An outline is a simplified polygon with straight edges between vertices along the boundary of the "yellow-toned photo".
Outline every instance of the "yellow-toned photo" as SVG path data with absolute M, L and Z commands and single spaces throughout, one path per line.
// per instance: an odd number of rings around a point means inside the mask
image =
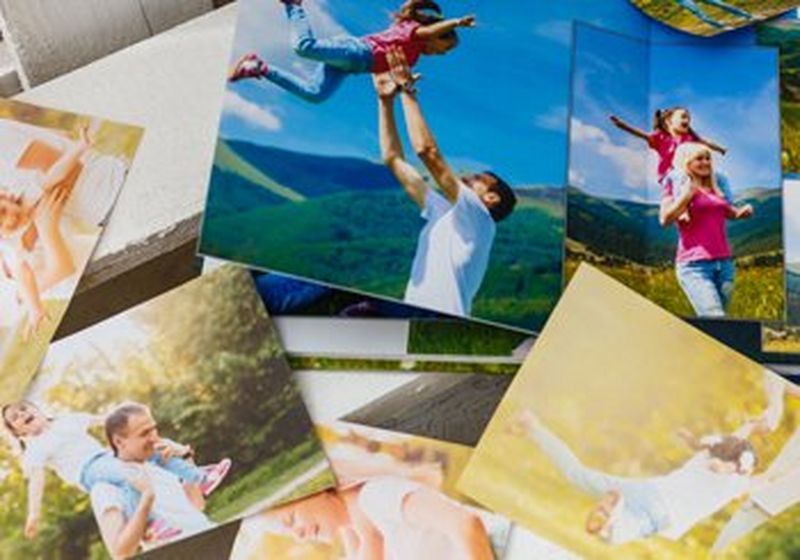
M 102 232 L 124 181 L 142 134 L 139 128 L 85 116 L 9 101 L 0 101 L 0 251 L 0 397 L 6 400 L 21 396 L 27 383 L 34 373 L 63 315 Z
M 795 536 L 800 510 L 800 390 L 771 371 L 734 352 L 586 264 L 578 272 L 497 411 L 460 480 L 457 488 L 487 507 L 582 556 L 593 558 L 704 558 L 714 554 L 726 558 L 791 558 L 800 553 Z
M 250 518 L 242 523 L 230 560 L 253 560 L 265 558 L 290 558 L 298 560 L 382 559 L 386 560 L 471 558 L 488 559 L 502 557 L 510 529 L 510 521 L 480 509 L 455 490 L 455 484 L 470 456 L 471 449 L 465 446 L 340 422 L 318 426 L 317 430 L 339 482 L 337 488 Z

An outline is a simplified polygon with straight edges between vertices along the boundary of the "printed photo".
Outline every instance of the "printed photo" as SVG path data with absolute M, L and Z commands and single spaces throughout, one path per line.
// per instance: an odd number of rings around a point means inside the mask
M 464 358 L 483 357 L 524 357 L 534 338 L 529 333 L 471 321 L 451 318 L 431 311 L 320 284 L 277 274 L 255 272 L 254 279 L 258 290 L 271 316 L 276 319 L 289 354 L 306 353 L 319 353 L 328 347 L 338 355 L 350 354 L 365 358 L 374 354 L 451 356 Z M 364 336 L 372 336 L 370 348 L 363 347 Z M 293 344 L 294 340 L 301 346 L 297 350 Z
M 782 320 L 785 312 L 781 154 L 779 132 L 777 51 L 773 47 L 669 46 L 648 43 L 591 26 L 577 24 L 576 33 L 567 228 L 567 274 L 568 278 L 580 262 L 592 263 L 673 313 L 688 317 Z
M 11 557 L 37 557 L 49 554 L 73 558 L 105 557 L 124 558 L 202 533 L 227 522 L 332 486 L 335 481 L 272 327 L 247 272 L 228 266 L 184 285 L 142 305 L 54 344 L 24 398 L 2 402 L 3 434 L 7 444 L 0 447 L 0 518 L 4 526 L 0 549 Z
M 780 99 L 782 142 L 782 161 L 785 174 L 800 174 L 800 10 L 790 12 L 782 17 L 755 26 L 757 41 L 759 45 L 778 47 L 780 54 Z
M 476 507 L 453 488 L 472 451 L 464 446 L 341 422 L 317 426 L 318 431 L 340 485 L 336 488 L 247 519 L 242 524 L 230 558 L 234 560 L 254 560 L 264 558 L 292 558 L 300 560 L 349 559 L 473 558 L 478 559 L 502 558 L 510 530 L 510 521 Z
M 6 100 L 0 102 L 0 218 L 0 365 L 0 399 L 19 398 L 36 370 L 77 286 L 121 189 L 142 135 L 142 129 L 95 118 Z
M 797 554 L 796 528 L 800 515 L 800 389 L 773 372 L 718 343 L 589 265 L 582 265 L 498 409 L 457 486 L 480 503 L 586 558 L 653 557 L 669 559 L 704 557 L 716 552 L 723 558 L 792 557 Z
M 510 6 L 481 2 L 379 0 L 354 7 L 319 1 L 243 0 L 239 5 L 239 21 L 200 244 L 202 254 L 389 298 L 445 314 L 474 318 L 530 330 L 540 329 L 561 291 L 572 29 L 570 20 L 583 16 L 634 34 L 648 34 L 649 20 L 624 0 L 609 2 L 526 3 Z M 477 64 L 479 72 L 464 72 Z
M 643 10 L 647 14 L 660 22 L 685 32 L 703 36 L 711 36 L 755 23 L 762 20 L 774 17 L 797 7 L 797 2 L 793 0 L 630 0 L 632 4 Z

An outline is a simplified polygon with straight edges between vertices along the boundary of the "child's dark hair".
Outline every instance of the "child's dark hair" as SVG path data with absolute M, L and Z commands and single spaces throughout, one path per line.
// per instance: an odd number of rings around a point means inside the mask
M 398 22 L 407 21 L 414 21 L 424 25 L 428 25 L 442 21 L 444 19 L 443 12 L 438 3 L 432 0 L 407 0 L 393 16 L 394 20 Z
M 684 111 L 689 112 L 688 108 L 681 106 L 676 106 L 666 109 L 659 109 L 655 111 L 653 122 L 653 131 L 661 131 L 666 133 L 670 133 L 669 127 L 667 123 L 675 112 L 680 111 Z M 689 133 L 695 136 L 697 136 L 693 129 L 690 126 Z
M 705 446 L 710 456 L 728 463 L 733 463 L 737 465 L 737 469 L 741 470 L 746 465 L 743 459 L 746 454 L 750 454 L 752 461 L 751 468 L 756 468 L 758 461 L 758 457 L 751 443 L 746 439 L 734 436 L 723 436 L 719 440 Z

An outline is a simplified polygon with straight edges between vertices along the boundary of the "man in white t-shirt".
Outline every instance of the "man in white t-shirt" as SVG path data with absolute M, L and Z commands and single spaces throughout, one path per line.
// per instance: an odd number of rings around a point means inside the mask
M 101 485 L 91 493 L 93 507 L 104 542 L 114 558 L 125 558 L 135 555 L 141 546 L 151 512 L 168 522 L 170 527 L 180 531 L 175 537 L 185 538 L 193 534 L 212 529 L 214 525 L 187 495 L 186 490 L 178 477 L 148 460 L 155 452 L 160 440 L 156 423 L 146 406 L 131 403 L 117 408 L 106 417 L 106 434 L 110 444 L 119 459 L 141 469 L 141 476 L 133 483 L 141 495 L 137 509 L 127 518 L 124 513 L 120 498 L 113 487 Z
M 516 206 L 516 197 L 510 186 L 491 171 L 460 177 L 455 174 L 444 158 L 422 114 L 413 87 L 413 79 L 401 51 L 394 50 L 389 56 L 392 73 L 375 76 L 375 85 L 379 100 L 379 127 L 382 156 L 386 164 L 404 188 L 409 197 L 418 205 L 426 222 L 420 234 L 404 301 L 408 303 L 459 316 L 470 316 L 473 301 L 480 287 L 487 269 L 495 236 L 496 223 L 506 218 Z M 429 187 L 418 170 L 405 160 L 394 113 L 395 98 L 400 95 L 408 133 L 412 146 L 438 186 L 441 193 Z

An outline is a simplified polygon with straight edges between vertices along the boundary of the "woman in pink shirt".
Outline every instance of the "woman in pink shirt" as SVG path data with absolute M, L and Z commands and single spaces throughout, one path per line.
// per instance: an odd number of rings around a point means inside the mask
M 309 80 L 266 63 L 253 53 L 242 56 L 230 72 L 229 81 L 233 82 L 247 78 L 266 79 L 288 91 L 312 103 L 319 103 L 329 98 L 339 87 L 349 74 L 373 73 L 378 74 L 389 71 L 387 53 L 393 48 L 400 48 L 412 67 L 422 55 L 442 55 L 457 47 L 458 37 L 455 30 L 459 27 L 474 27 L 475 16 L 445 20 L 438 4 L 432 0 L 407 0 L 395 15 L 393 25 L 384 31 L 360 37 L 346 35 L 323 39 L 317 39 L 312 31 L 307 14 L 302 5 L 302 0 L 279 0 L 285 7 L 291 30 L 291 39 L 294 50 L 301 57 L 320 62 L 315 73 Z
M 750 218 L 753 214 L 753 208 L 750 204 L 739 207 L 734 206 L 726 195 L 729 190 L 722 175 L 714 172 L 711 150 L 705 145 L 698 143 L 687 143 L 680 146 L 675 153 L 675 173 L 669 175 L 665 182 L 659 217 L 662 226 L 677 225 L 679 237 L 676 260 L 676 269 L 678 280 L 696 313 L 699 317 L 724 317 L 733 289 L 735 269 L 726 229 L 726 221 Z M 677 218 L 687 211 L 691 212 L 691 220 L 681 221 Z M 679 190 L 676 184 L 680 180 L 686 187 Z

